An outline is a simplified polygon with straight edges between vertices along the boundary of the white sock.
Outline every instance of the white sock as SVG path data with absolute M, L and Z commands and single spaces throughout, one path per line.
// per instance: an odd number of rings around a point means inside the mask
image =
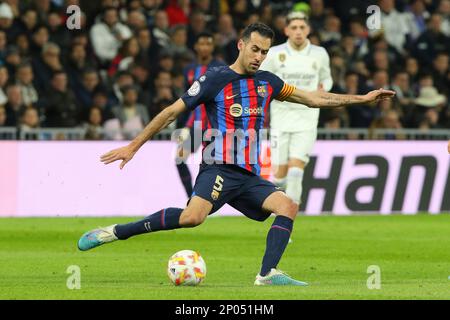
M 292 199 L 295 203 L 300 204 L 301 200 L 302 187 L 302 183 L 304 170 L 300 168 L 296 167 L 292 167 L 288 169 L 288 170 L 286 186 L 286 193 L 288 197 Z
M 286 177 L 282 178 L 278 178 L 274 177 L 274 184 L 284 190 L 286 189 L 286 185 L 287 179 Z

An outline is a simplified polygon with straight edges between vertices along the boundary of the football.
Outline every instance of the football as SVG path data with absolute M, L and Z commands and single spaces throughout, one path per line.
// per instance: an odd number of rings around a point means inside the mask
M 171 256 L 168 263 L 168 267 L 167 271 L 169 278 L 174 285 L 178 286 L 182 285 L 189 286 L 195 286 L 201 283 L 204 279 L 206 275 L 206 265 L 204 260 L 199 253 L 191 250 L 182 250 L 177 252 Z

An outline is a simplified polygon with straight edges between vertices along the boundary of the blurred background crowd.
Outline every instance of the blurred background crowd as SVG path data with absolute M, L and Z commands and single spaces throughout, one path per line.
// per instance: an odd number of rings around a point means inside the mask
M 398 92 L 395 100 L 382 102 L 377 105 L 361 105 L 321 112 L 320 126 L 326 128 L 415 128 L 423 130 L 450 128 L 450 108 L 448 99 L 450 87 L 449 53 L 450 49 L 450 0 L 348 0 L 344 1 L 314 0 L 294 2 L 258 0 L 5 0 L 0 3 L 0 127 L 16 127 L 22 130 L 33 128 L 87 128 L 87 139 L 119 139 L 130 138 L 150 120 L 163 109 L 184 93 L 186 87 L 183 69 L 195 59 L 194 43 L 197 35 L 206 31 L 214 35 L 216 47 L 214 57 L 231 64 L 237 56 L 237 41 L 243 28 L 252 22 L 261 21 L 271 26 L 275 32 L 274 45 L 285 42 L 284 28 L 286 14 L 291 11 L 302 11 L 309 15 L 312 31 L 310 38 L 312 43 L 325 47 L 329 53 L 335 93 L 362 94 L 372 89 L 390 88 Z M 381 10 L 381 27 L 369 31 L 366 21 L 372 15 L 366 9 L 375 3 Z M 80 6 L 80 29 L 69 29 L 71 14 L 65 9 L 72 5 Z M 117 134 L 104 137 L 105 128 Z M 181 127 L 185 124 L 179 121 L 172 126 Z

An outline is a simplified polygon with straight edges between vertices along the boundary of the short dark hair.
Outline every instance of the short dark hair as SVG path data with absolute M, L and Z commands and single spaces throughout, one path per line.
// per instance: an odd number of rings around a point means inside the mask
M 202 38 L 212 38 L 210 39 L 214 40 L 214 37 L 212 33 L 206 31 L 202 31 L 204 32 L 200 32 L 197 36 L 196 35 L 195 42 L 197 42 Z
M 247 41 L 249 40 L 252 33 L 255 32 L 259 33 L 261 36 L 269 38 L 270 38 L 272 42 L 274 37 L 274 33 L 273 31 L 270 27 L 263 23 L 258 22 L 248 25 L 244 30 L 242 36 L 242 40 Z

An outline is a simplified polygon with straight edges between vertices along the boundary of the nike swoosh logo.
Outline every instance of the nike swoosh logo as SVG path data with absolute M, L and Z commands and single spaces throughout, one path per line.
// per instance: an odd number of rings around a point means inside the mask
M 231 99 L 240 94 L 236 94 L 231 96 L 226 96 L 226 100 Z

